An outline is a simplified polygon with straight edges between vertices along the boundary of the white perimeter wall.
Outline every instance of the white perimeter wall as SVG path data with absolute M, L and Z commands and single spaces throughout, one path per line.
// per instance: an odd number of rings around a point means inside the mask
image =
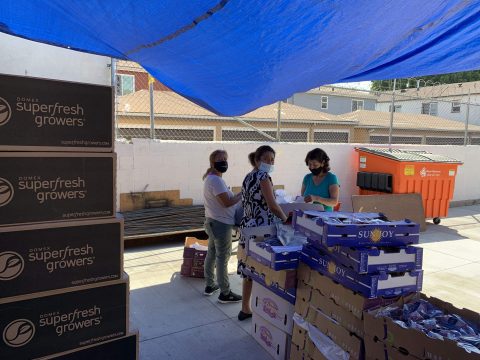
M 37 77 L 53 79 L 105 85 L 111 85 L 111 72 L 110 67 L 111 59 L 107 57 L 88 54 L 44 44 L 38 43 L 20 38 L 0 33 L 0 73 L 13 75 Z
M 193 198 L 194 204 L 202 204 L 202 176 L 208 166 L 208 156 L 215 149 L 225 149 L 229 155 L 229 169 L 224 178 L 229 186 L 240 186 L 246 173 L 251 169 L 247 157 L 249 153 L 255 150 L 259 143 L 217 143 L 213 142 L 203 143 L 154 141 L 146 139 L 134 139 L 132 144 L 116 143 L 116 151 L 118 155 L 117 200 L 120 193 L 148 191 L 180 190 L 182 198 Z M 480 185 L 478 180 L 480 176 L 480 146 L 414 146 L 415 149 L 423 149 L 430 152 L 445 155 L 463 161 L 464 165 L 460 167 L 456 180 L 454 200 L 480 199 Z M 285 185 L 285 190 L 292 195 L 299 194 L 303 177 L 308 171 L 304 162 L 305 154 L 316 146 L 309 144 L 282 143 L 269 144 L 276 150 L 275 170 L 272 176 L 274 184 Z M 354 150 L 356 144 L 319 144 L 328 154 L 331 159 L 331 169 L 338 177 L 341 184 L 340 200 L 343 204 L 342 209 L 347 210 L 351 209 L 350 195 L 357 194 L 356 180 L 357 164 L 357 154 Z M 395 146 L 399 148 L 409 146 Z

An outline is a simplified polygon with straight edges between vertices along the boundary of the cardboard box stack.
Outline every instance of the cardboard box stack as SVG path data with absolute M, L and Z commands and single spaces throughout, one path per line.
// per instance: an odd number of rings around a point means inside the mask
M 480 360 L 480 317 L 478 313 L 465 309 L 458 309 L 451 304 L 436 298 L 429 297 L 421 293 L 417 293 L 400 299 L 389 306 L 365 312 L 365 344 L 367 351 L 367 359 L 371 360 L 402 359 L 414 360 L 418 359 L 427 360 L 437 359 L 442 360 L 452 360 L 456 359 L 469 360 Z
M 208 240 L 200 240 L 194 237 L 186 237 L 184 248 L 183 257 L 183 263 L 181 267 L 181 275 L 191 277 L 200 278 L 204 278 L 204 265 L 208 247 Z
M 408 294 L 420 292 L 422 284 L 422 249 L 410 245 L 419 243 L 419 225 L 407 221 L 391 222 L 380 214 L 372 213 L 328 213 L 296 211 L 294 218 L 294 228 L 308 237 L 308 243 L 304 245 L 300 255 L 301 263 L 298 270 L 298 284 L 295 311 L 304 323 L 303 327 L 296 323 L 292 343 L 292 356 L 319 359 L 325 358 L 332 347 L 318 340 L 318 330 L 332 340 L 344 353 L 342 356 L 353 359 L 365 359 L 365 338 L 364 311 L 389 304 Z
M 113 99 L 111 87 L 12 76 L 0 74 L 0 334 L 0 359 L 59 359 L 110 358 L 130 360 L 138 357 L 138 333 L 129 333 L 128 278 L 123 272 L 123 220 L 115 215 L 115 180 L 116 158 L 113 152 Z
M 265 226 L 261 227 L 242 229 L 242 236 L 245 241 L 245 249 L 239 246 L 238 258 L 246 265 L 242 272 L 253 280 L 251 307 L 253 312 L 252 321 L 252 336 L 276 359 L 288 359 L 290 352 L 290 345 L 293 326 L 294 307 L 296 296 L 296 272 L 301 246 L 276 246 L 272 244 L 276 237 L 277 231 L 275 226 Z

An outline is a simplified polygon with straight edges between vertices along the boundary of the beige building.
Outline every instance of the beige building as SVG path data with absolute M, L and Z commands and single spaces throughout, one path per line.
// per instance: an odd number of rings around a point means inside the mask
M 450 144 L 455 145 L 464 145 L 465 124 L 456 121 L 429 115 L 421 114 L 400 113 L 396 112 L 393 115 L 393 131 L 392 143 L 417 144 L 444 145 Z M 391 113 L 387 112 L 361 110 L 339 116 L 345 119 L 356 121 L 354 133 L 354 142 L 363 143 L 388 143 Z M 470 144 L 480 144 L 480 126 L 474 125 L 470 125 L 468 131 Z
M 257 129 L 276 139 L 277 127 L 278 103 L 262 107 L 240 117 L 225 117 L 219 116 L 195 104 L 171 91 L 154 91 L 153 98 L 155 125 L 155 137 L 159 139 L 212 141 L 267 141 L 271 139 L 261 134 Z M 337 116 L 281 102 L 280 110 L 281 122 L 281 141 L 294 142 L 351 142 L 356 121 L 342 118 Z M 150 133 L 150 93 L 146 90 L 142 90 L 117 98 L 117 129 L 119 136 L 132 137 L 131 134 L 143 137 L 148 137 Z
M 278 103 L 265 106 L 239 117 L 225 117 L 219 116 L 195 104 L 171 91 L 153 91 L 153 102 L 155 125 L 155 135 L 156 139 L 173 140 L 216 141 L 268 141 L 276 138 L 277 128 Z M 388 143 L 390 120 L 391 114 L 387 112 L 360 110 L 340 115 L 334 115 L 286 103 L 281 103 L 280 111 L 281 121 L 281 140 L 288 142 L 374 143 Z M 393 123 L 394 127 L 392 143 L 423 144 L 463 144 L 465 127 L 463 123 L 429 115 L 401 113 L 394 113 Z M 138 137 L 150 137 L 150 95 L 148 90 L 141 90 L 130 94 L 117 97 L 117 134 L 121 137 L 129 138 Z M 480 126 L 470 125 L 469 130 L 469 144 L 480 144 Z

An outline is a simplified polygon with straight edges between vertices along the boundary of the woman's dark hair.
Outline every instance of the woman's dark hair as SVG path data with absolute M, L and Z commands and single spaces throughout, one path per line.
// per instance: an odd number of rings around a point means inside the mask
M 256 166 L 256 162 L 258 162 L 263 155 L 268 152 L 272 152 L 275 156 L 275 152 L 273 148 L 267 145 L 264 145 L 257 148 L 256 151 L 249 154 L 248 157 L 250 164 L 254 167 Z
M 319 148 L 315 148 L 307 153 L 305 160 L 306 165 L 308 166 L 308 161 L 315 160 L 319 162 L 324 162 L 323 171 L 323 173 L 328 173 L 326 172 L 330 171 L 330 167 L 329 163 L 330 159 L 324 150 L 323 150 Z

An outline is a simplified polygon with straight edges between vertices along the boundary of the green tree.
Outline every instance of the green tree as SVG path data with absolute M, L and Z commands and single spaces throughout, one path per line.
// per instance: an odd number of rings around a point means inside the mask
M 419 84 L 420 87 L 442 84 L 461 83 L 463 82 L 480 81 L 480 70 L 476 70 L 474 71 L 460 72 L 427 76 L 423 76 L 415 78 L 403 79 L 397 79 L 396 88 L 397 90 L 409 88 L 417 88 L 417 80 L 422 80 Z M 378 80 L 372 81 L 371 90 L 376 91 L 389 91 L 393 90 L 393 78 L 388 80 Z

